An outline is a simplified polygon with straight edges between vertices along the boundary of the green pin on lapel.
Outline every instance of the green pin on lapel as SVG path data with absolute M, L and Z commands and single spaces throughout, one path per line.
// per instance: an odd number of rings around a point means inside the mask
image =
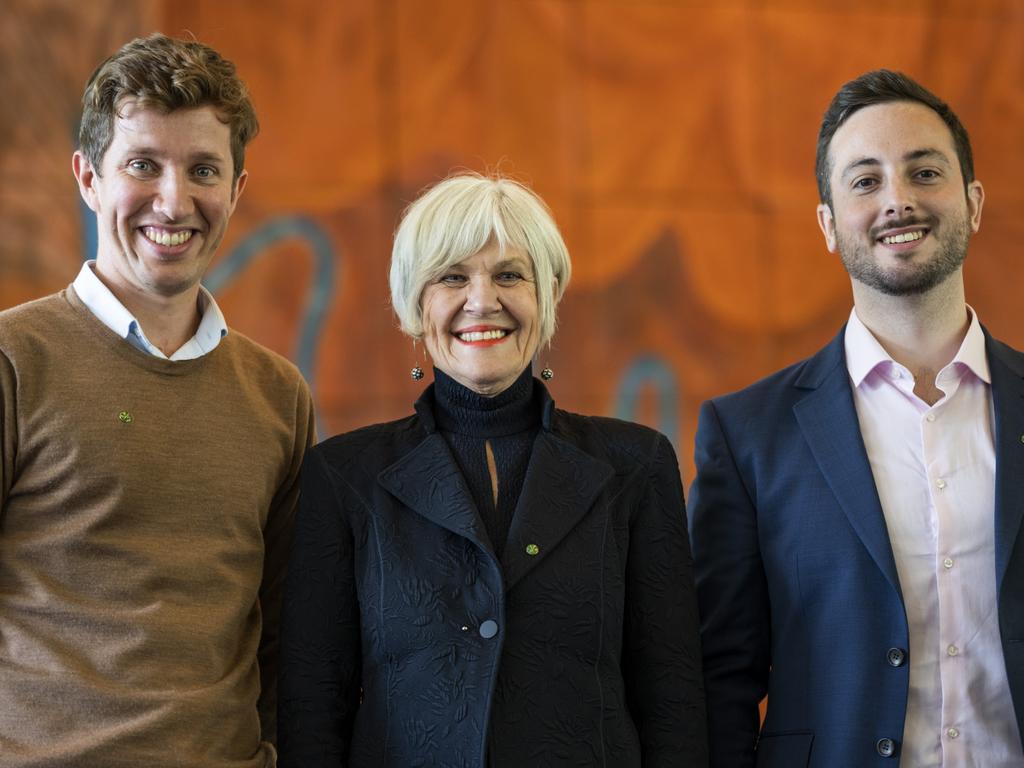
M 118 414 L 118 420 L 127 425 L 133 422 L 133 417 L 131 413 L 127 411 L 123 411 Z
M 528 555 L 534 556 L 539 554 L 540 549 L 537 544 L 531 543 L 526 546 L 525 550 Z

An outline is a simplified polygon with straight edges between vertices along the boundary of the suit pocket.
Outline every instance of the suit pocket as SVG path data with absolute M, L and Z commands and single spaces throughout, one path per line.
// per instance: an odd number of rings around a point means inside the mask
M 757 768 L 807 768 L 810 762 L 813 738 L 813 732 L 789 732 L 772 734 L 768 733 L 762 734 L 757 745 L 755 764 Z

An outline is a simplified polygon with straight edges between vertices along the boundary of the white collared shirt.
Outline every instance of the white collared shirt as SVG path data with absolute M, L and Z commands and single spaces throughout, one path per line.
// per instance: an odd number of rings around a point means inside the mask
M 160 358 L 176 361 L 195 359 L 211 352 L 228 332 L 226 321 L 214 298 L 205 287 L 200 286 L 198 305 L 202 316 L 195 334 L 168 358 L 161 350 L 149 342 L 137 320 L 99 279 L 94 272 L 95 259 L 84 263 L 73 284 L 76 293 L 88 309 L 106 326 L 140 350 Z
M 892 359 L 853 311 L 845 333 L 846 360 L 862 435 L 886 521 L 909 624 L 909 691 L 900 763 L 908 768 L 1020 768 L 1024 760 L 1009 689 L 999 629 L 996 598 L 994 508 L 996 462 L 990 376 L 983 331 L 971 308 L 969 329 L 956 357 L 937 374 L 935 385 L 944 394 L 932 407 L 915 395 L 913 373 Z

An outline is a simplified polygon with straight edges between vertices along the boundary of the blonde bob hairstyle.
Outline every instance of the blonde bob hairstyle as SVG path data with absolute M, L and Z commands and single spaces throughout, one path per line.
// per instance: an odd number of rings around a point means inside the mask
M 473 173 L 466 173 L 449 177 L 430 188 L 407 207 L 395 235 L 390 272 L 392 305 L 404 333 L 418 340 L 423 334 L 421 298 L 425 286 L 453 266 L 474 255 L 493 241 L 502 252 L 513 247 L 528 254 L 533 264 L 538 306 L 541 345 L 548 344 L 555 331 L 557 306 L 570 279 L 571 265 L 567 249 L 548 207 L 535 193 L 516 181 Z

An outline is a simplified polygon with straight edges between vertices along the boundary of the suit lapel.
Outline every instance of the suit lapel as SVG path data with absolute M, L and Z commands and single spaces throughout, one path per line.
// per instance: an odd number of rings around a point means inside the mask
M 592 507 L 596 498 L 613 474 L 612 466 L 594 458 L 547 429 L 542 429 L 536 438 L 524 481 L 511 526 L 503 559 L 507 590 L 547 557 Z
M 997 589 L 1001 589 L 1011 554 L 1020 531 L 1024 509 L 1024 417 L 1024 356 L 989 337 L 986 332 L 986 342 L 990 369 L 995 427 L 996 478 L 995 491 L 995 558 Z
M 472 541 L 482 549 L 494 555 L 491 543 L 460 471 L 442 435 L 437 432 L 430 432 L 424 441 L 378 475 L 378 482 L 405 505 L 428 520 L 456 534 Z
M 812 390 L 794 405 L 794 413 L 818 466 L 854 530 L 888 581 L 902 598 L 897 571 L 883 513 L 858 422 L 843 349 L 844 329 L 833 342 L 808 362 L 808 366 L 796 386 Z

